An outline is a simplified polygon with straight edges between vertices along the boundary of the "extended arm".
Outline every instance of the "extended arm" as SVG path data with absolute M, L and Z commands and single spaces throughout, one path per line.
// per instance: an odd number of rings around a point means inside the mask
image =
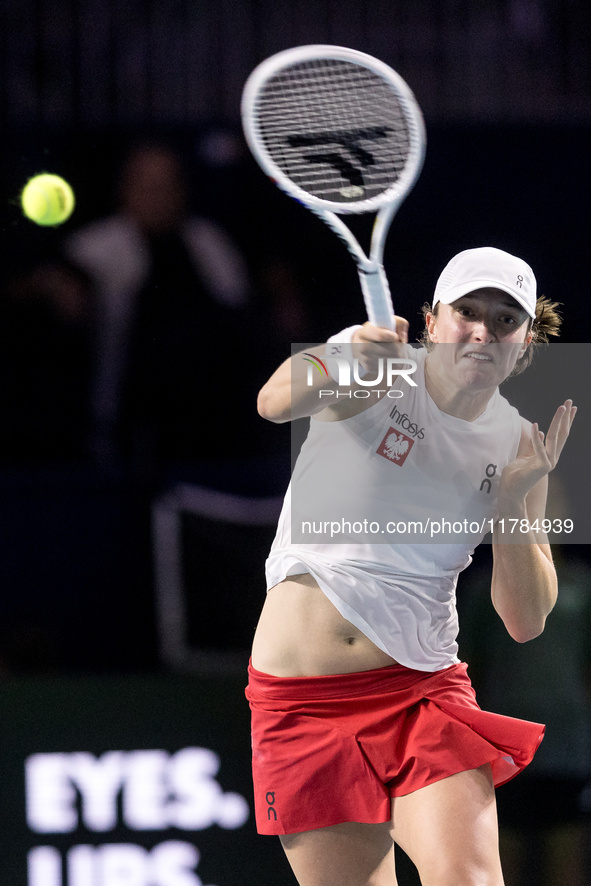
M 317 369 L 310 372 L 310 363 L 305 358 L 305 353 L 324 361 L 326 344 L 295 355 L 282 363 L 259 392 L 257 406 L 259 414 L 272 422 L 281 423 L 322 413 L 325 420 L 336 420 L 351 413 L 352 403 L 342 396 L 344 391 L 337 391 L 337 383 Z M 400 317 L 396 317 L 396 331 L 365 324 L 356 330 L 351 341 L 360 346 L 367 344 L 383 344 L 391 348 L 392 344 L 406 342 L 408 333 L 408 322 Z M 368 401 L 358 400 L 354 404 L 358 412 L 367 407 Z M 324 393 L 320 391 L 333 391 L 332 395 Z
M 548 473 L 555 467 L 569 432 L 576 410 L 569 399 L 556 412 L 545 440 L 537 425 L 524 426 L 518 457 L 503 470 L 499 494 L 499 520 L 505 519 L 505 533 L 501 532 L 502 522 L 498 523 L 493 536 L 493 561 L 492 600 L 510 635 L 519 642 L 525 642 L 537 636 L 543 631 L 546 619 L 555 604 L 557 596 L 557 581 L 550 548 L 545 533 L 529 529 L 526 533 L 519 532 L 519 543 L 515 543 L 516 536 L 508 533 L 509 520 L 516 518 L 525 521 L 522 526 L 540 525 L 545 515 Z
M 320 397 L 321 390 L 334 388 L 335 384 L 319 370 L 311 373 L 312 384 L 308 385 L 309 369 L 312 364 L 305 359 L 305 354 L 316 356 L 322 360 L 325 353 L 325 344 L 294 355 L 283 362 L 266 383 L 259 393 L 257 403 L 258 412 L 264 418 L 276 423 L 282 423 L 315 414 L 334 402 L 336 397 Z

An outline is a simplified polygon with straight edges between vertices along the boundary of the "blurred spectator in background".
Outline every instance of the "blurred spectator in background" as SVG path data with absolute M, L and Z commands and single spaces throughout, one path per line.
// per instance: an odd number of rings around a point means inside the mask
M 253 313 L 248 275 L 243 257 L 226 232 L 212 219 L 190 215 L 189 191 L 179 155 L 168 145 L 144 142 L 131 149 L 121 171 L 118 189 L 119 207 L 114 214 L 73 233 L 66 242 L 66 255 L 89 275 L 96 287 L 98 332 L 96 369 L 92 400 L 94 453 L 103 462 L 123 455 L 145 468 L 161 463 L 246 456 L 255 449 L 249 429 L 253 424 L 256 381 L 250 382 L 253 355 Z
M 591 777 L 591 569 L 577 554 L 576 546 L 552 546 L 558 577 L 558 600 L 542 635 L 526 644 L 516 644 L 504 631 L 501 621 L 493 610 L 485 580 L 465 579 L 459 594 L 462 623 L 460 647 L 483 707 L 500 713 L 547 724 L 545 736 L 533 762 L 521 778 L 501 787 L 497 792 L 503 869 L 507 886 L 586 886 L 591 880 L 589 849 L 591 842 L 591 805 L 585 802 L 585 785 Z
M 116 211 L 65 236 L 62 229 L 38 229 L 27 222 L 14 228 L 15 250 L 9 249 L 0 284 L 0 562 L 0 674 L 66 668 L 152 667 L 157 658 L 153 592 L 151 507 L 156 494 L 177 482 L 192 482 L 254 497 L 282 492 L 289 480 L 289 425 L 269 427 L 256 413 L 256 393 L 278 359 L 273 345 L 298 326 L 297 289 L 280 262 L 265 270 L 245 245 L 250 267 L 226 230 L 210 217 L 191 215 L 191 192 L 178 151 L 165 143 L 143 142 L 132 147 L 119 174 Z M 215 181 L 203 199 L 204 206 L 219 194 Z M 245 240 L 260 241 L 260 231 L 253 226 Z M 238 187 L 233 190 L 238 207 L 244 206 Z
M 16 463 L 79 460 L 85 456 L 89 426 L 89 396 L 93 327 L 93 300 L 89 280 L 83 272 L 58 257 L 46 257 L 32 262 L 30 267 L 17 270 L 7 279 L 0 303 L 0 460 L 6 463 Z

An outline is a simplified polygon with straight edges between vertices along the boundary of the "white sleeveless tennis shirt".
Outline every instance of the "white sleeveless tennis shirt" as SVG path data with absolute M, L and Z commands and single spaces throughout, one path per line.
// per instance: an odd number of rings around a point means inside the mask
M 522 426 L 518 412 L 496 390 L 483 413 L 472 423 L 441 412 L 427 392 L 424 382 L 425 349 L 410 349 L 410 355 L 417 363 L 416 388 L 400 381 L 401 398 L 372 394 L 378 401 L 360 414 L 337 422 L 310 421 L 310 430 L 298 458 L 280 516 L 277 532 L 265 567 L 268 590 L 290 575 L 310 573 L 339 612 L 381 649 L 406 667 L 427 671 L 436 671 L 458 662 L 456 592 L 458 574 L 470 564 L 474 549 L 491 528 L 496 515 L 498 483 L 504 466 L 516 458 Z

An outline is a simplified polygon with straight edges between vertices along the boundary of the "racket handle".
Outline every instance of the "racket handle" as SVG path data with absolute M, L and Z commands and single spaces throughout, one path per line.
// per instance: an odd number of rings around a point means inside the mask
M 369 321 L 374 325 L 391 329 L 395 329 L 395 316 L 388 282 L 383 265 L 379 264 L 370 269 L 365 270 L 359 265 L 359 276 L 367 313 Z

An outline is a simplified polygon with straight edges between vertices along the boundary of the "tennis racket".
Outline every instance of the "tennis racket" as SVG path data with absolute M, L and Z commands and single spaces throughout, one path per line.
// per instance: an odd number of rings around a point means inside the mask
M 394 311 L 383 263 L 384 242 L 396 211 L 413 186 L 422 168 L 426 141 L 422 113 L 406 82 L 391 68 L 366 53 L 337 46 L 311 45 L 285 50 L 265 60 L 249 76 L 242 95 L 242 122 L 248 145 L 263 171 L 286 193 L 315 213 L 342 239 L 356 262 L 369 321 L 376 325 L 394 329 Z M 364 213 L 376 211 L 368 255 L 364 252 L 355 236 L 339 215 Z

